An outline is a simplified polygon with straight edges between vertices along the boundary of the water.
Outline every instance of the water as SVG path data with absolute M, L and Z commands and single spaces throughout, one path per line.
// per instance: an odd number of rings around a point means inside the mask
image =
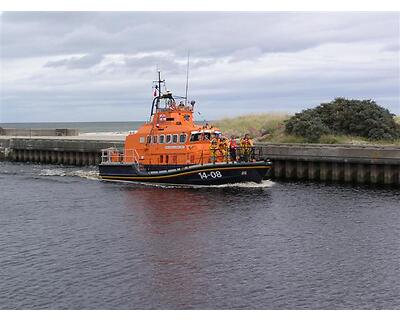
M 242 187 L 198 188 L 181 188 L 105 182 L 97 180 L 96 167 L 80 168 L 0 163 L 0 308 L 37 309 L 53 308 L 60 309 L 250 309 L 349 309 L 400 309 L 400 190 L 311 183 L 279 183 L 267 182 L 261 185 L 247 184 Z
M 0 127 L 7 128 L 21 128 L 26 129 L 33 128 L 31 129 L 40 128 L 72 128 L 79 129 L 79 133 L 115 133 L 126 132 L 137 129 L 140 125 L 144 123 L 143 121 L 132 121 L 128 122 L 46 122 L 24 123 L 0 123 Z
M 78 129 L 80 134 L 91 133 L 126 133 L 132 130 L 137 130 L 145 121 L 127 121 L 125 122 L 45 122 L 23 123 L 0 123 L 0 127 L 7 128 L 16 128 L 29 129 L 46 128 L 44 129 L 53 128 L 71 128 Z M 194 122 L 200 126 L 204 123 L 200 121 Z

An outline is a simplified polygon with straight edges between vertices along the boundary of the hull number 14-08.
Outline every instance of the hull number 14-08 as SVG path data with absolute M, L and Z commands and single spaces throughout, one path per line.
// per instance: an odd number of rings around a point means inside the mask
M 221 172 L 219 171 L 212 171 L 208 173 L 206 172 L 202 172 L 198 173 L 200 177 L 203 181 L 203 179 L 213 178 L 211 179 L 221 178 L 222 176 Z

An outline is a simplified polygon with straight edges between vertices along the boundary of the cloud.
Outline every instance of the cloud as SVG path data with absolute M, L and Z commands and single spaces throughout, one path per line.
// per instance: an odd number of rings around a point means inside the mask
M 66 59 L 56 60 L 47 62 L 44 66 L 45 67 L 65 67 L 71 69 L 85 69 L 90 68 L 98 64 L 102 61 L 103 57 L 102 55 L 98 54 L 88 54 L 81 57 L 73 57 Z
M 2 44 L 4 57 L 89 53 L 112 54 L 120 53 L 129 54 L 157 51 L 172 51 L 179 55 L 184 56 L 189 48 L 197 56 L 203 57 L 212 56 L 224 56 L 248 48 L 257 47 L 263 52 L 294 52 L 332 42 L 350 42 L 377 39 L 388 39 L 395 42 L 396 32 L 386 32 L 398 25 L 398 15 L 394 13 L 242 13 L 201 13 L 193 12 L 175 13 L 161 12 L 157 13 L 145 12 L 90 12 L 86 13 L 38 12 L 27 13 L 21 12 L 6 12 L 2 20 L 3 40 Z
M 240 49 L 236 51 L 233 52 L 230 56 L 230 60 L 234 62 L 235 61 L 250 60 L 259 58 L 263 53 L 261 49 L 257 47 L 250 47 L 248 48 Z
M 0 121 L 28 121 L 34 117 L 47 121 L 75 119 L 79 116 L 81 121 L 100 120 L 127 119 L 145 119 L 152 92 L 151 88 L 157 67 L 162 70 L 169 89 L 179 95 L 184 93 L 187 52 L 191 50 L 189 94 L 196 100 L 201 111 L 212 119 L 229 113 L 236 114 L 264 110 L 279 110 L 293 112 L 339 96 L 376 99 L 396 113 L 400 113 L 399 89 L 400 73 L 399 49 L 400 37 L 399 13 L 337 13 L 161 12 L 6 12 L 0 16 L 2 92 Z

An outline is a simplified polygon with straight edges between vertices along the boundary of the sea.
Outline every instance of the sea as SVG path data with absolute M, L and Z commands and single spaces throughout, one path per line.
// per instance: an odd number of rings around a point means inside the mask
M 342 184 L 267 180 L 260 184 L 250 183 L 209 187 L 187 187 L 100 181 L 96 167 L 80 167 L 23 163 L 0 162 L 0 309 L 400 309 L 400 189 Z M 109 124 L 106 131 L 119 132 Z M 105 132 L 103 128 L 96 127 L 97 132 Z M 87 127 L 87 132 L 96 132 Z
M 11 123 L 0 123 L 0 127 L 7 128 L 14 128 L 35 129 L 39 128 L 43 129 L 54 128 L 64 129 L 67 128 L 74 129 L 78 129 L 80 134 L 95 133 L 102 134 L 107 133 L 111 134 L 116 133 L 125 133 L 136 129 L 146 121 L 115 121 L 113 122 L 39 122 Z

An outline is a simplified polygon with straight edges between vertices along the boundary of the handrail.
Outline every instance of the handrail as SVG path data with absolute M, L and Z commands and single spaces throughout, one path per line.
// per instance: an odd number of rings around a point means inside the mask
M 112 148 L 102 149 L 101 163 L 132 163 L 138 165 L 139 165 L 139 155 L 136 149 L 129 149 L 125 150 L 125 153 L 121 152 L 116 148 L 110 147 Z M 133 161 L 128 161 L 131 160 Z
M 262 147 L 238 147 L 231 149 L 228 147 L 224 149 L 218 147 L 216 151 L 204 152 L 207 150 L 202 150 L 200 155 L 189 154 L 185 152 L 177 153 L 168 153 L 164 154 L 156 153 L 146 154 L 146 157 L 150 158 L 149 166 L 153 165 L 158 167 L 162 164 L 168 172 L 170 166 L 175 169 L 179 167 L 189 167 L 195 165 L 201 165 L 213 163 L 246 162 L 257 161 L 262 160 Z M 141 166 L 139 154 L 136 149 L 126 149 L 125 152 L 121 152 L 116 148 L 112 148 L 102 149 L 102 164 L 116 164 L 118 163 L 133 164 L 138 168 Z

